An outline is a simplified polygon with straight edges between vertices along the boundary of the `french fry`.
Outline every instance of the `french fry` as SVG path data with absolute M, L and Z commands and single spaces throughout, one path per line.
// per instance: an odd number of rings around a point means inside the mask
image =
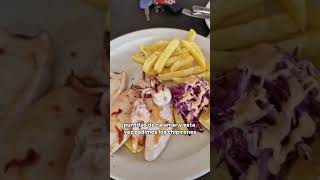
M 141 45 L 139 49 L 147 59 L 149 56 L 150 54 L 151 56 L 150 52 L 149 52 L 146 50 L 145 50 L 143 45 Z
M 213 11 L 211 12 L 214 12 L 213 17 L 213 22 L 214 20 L 215 24 L 219 24 L 225 20 L 227 18 L 233 15 L 237 14 L 241 12 L 245 12 L 247 10 L 252 8 L 258 4 L 260 4 L 264 2 L 264 0 L 221 0 L 217 0 L 213 2 Z
M 202 51 L 199 45 L 194 42 L 190 42 L 191 46 L 192 44 L 193 49 L 195 49 L 201 57 L 203 59 L 205 59 L 203 55 Z M 206 69 L 210 70 L 210 64 L 206 62 Z
M 197 77 L 202 78 L 209 81 L 210 79 L 210 73 L 211 72 L 207 71 L 196 75 Z M 173 78 L 171 79 L 173 82 L 181 84 L 186 82 L 187 77 L 183 77 L 181 78 Z
M 170 68 L 163 68 L 162 72 L 159 74 L 163 74 L 168 73 L 170 72 Z
M 180 43 L 179 45 L 175 50 L 172 55 L 172 57 L 174 53 L 177 52 L 181 52 L 181 48 Z
M 176 71 L 186 69 L 194 66 L 193 65 L 191 62 L 190 64 L 188 64 L 177 69 L 179 70 Z
M 190 44 L 193 48 L 194 49 L 200 54 L 201 54 L 202 58 L 203 56 L 202 51 L 198 44 L 197 44 L 194 42 L 190 42 Z
M 183 59 L 190 55 L 188 51 L 187 52 L 177 56 L 171 56 L 168 60 L 165 65 L 165 67 L 171 67 L 174 63 L 175 62 L 179 60 Z
M 162 48 L 165 48 L 169 43 L 169 41 L 163 40 L 156 42 L 152 44 L 146 45 L 145 44 L 144 49 L 151 51 L 156 51 Z
M 210 109 L 208 109 L 207 110 L 201 113 L 199 118 L 199 122 L 207 129 L 210 130 Z M 210 106 L 208 107 L 210 108 Z
M 181 46 L 177 46 L 179 47 L 173 52 L 172 56 L 176 56 L 181 55 L 187 53 L 188 53 L 188 49 L 186 48 L 182 48 Z
M 165 65 L 165 67 L 171 67 L 174 63 L 175 62 L 180 59 L 182 58 L 178 56 L 173 56 L 169 58 Z
M 156 51 L 162 52 L 160 51 L 163 50 L 169 42 L 167 41 L 159 41 L 157 42 L 152 44 L 146 45 L 141 45 L 139 48 L 140 52 L 139 52 L 132 56 L 132 59 L 136 62 L 140 64 L 144 64 L 144 63 L 146 59 L 147 58 Z
M 160 41 L 150 44 L 145 45 L 141 45 L 138 52 L 132 56 L 133 61 L 143 65 L 142 68 L 145 73 L 147 77 L 152 77 L 157 76 L 163 80 L 170 80 L 173 78 L 183 78 L 192 75 L 199 75 L 199 77 L 203 77 L 210 78 L 210 74 L 201 72 L 210 71 L 210 64 L 206 62 L 205 58 L 199 45 L 194 42 L 196 35 L 196 33 L 192 28 L 188 33 L 186 40 L 181 41 L 178 39 L 174 39 L 170 41 Z M 193 60 L 200 66 L 194 66 Z
M 319 46 L 320 38 L 320 30 L 316 30 L 314 31 L 304 32 L 292 39 L 285 40 L 274 44 L 284 49 L 289 52 L 293 52 L 294 49 L 298 47 L 300 57 L 305 58 L 311 57 L 320 56 Z
M 192 56 L 194 56 L 195 60 L 200 66 L 201 68 L 205 69 L 206 67 L 206 61 L 202 53 L 198 51 L 198 49 L 194 47 L 195 46 L 191 43 L 187 41 L 183 40 L 182 39 L 182 44 L 188 49 Z
M 138 153 L 142 151 L 144 148 L 144 146 L 138 145 L 138 146 L 137 150 L 133 149 L 132 146 L 132 142 L 131 137 L 125 144 L 128 149 L 132 152 L 134 153 Z
M 190 32 L 189 30 L 187 37 L 187 40 L 191 42 L 192 40 L 193 42 L 197 34 L 195 30 L 191 29 L 190 28 Z
M 207 61 L 206 66 L 206 70 L 210 72 L 210 65 Z
M 170 68 L 170 70 L 171 72 L 176 71 L 189 64 L 192 64 L 193 60 L 194 62 L 194 57 L 190 55 L 188 56 L 186 56 L 186 58 L 179 60 L 175 61 L 173 65 Z
M 197 75 L 196 76 L 200 78 L 202 78 L 209 81 L 210 79 L 210 71 L 206 71 L 206 72 L 201 73 Z
M 258 19 L 247 24 L 239 25 L 235 26 L 225 29 L 220 29 L 213 32 L 214 36 L 214 49 L 219 50 L 227 50 L 247 47 L 254 44 L 264 42 L 268 42 L 275 41 L 280 39 L 284 39 L 289 36 L 299 31 L 298 27 L 290 17 L 287 14 L 281 13 L 280 14 L 276 14 L 269 17 Z
M 181 84 L 185 83 L 186 82 L 186 78 L 172 78 L 171 80 L 176 83 Z
M 140 64 L 144 64 L 144 63 L 146 59 L 146 58 L 143 54 L 139 52 L 140 53 L 136 53 L 136 54 L 132 56 L 133 61 L 134 61 Z
M 169 58 L 175 50 L 179 45 L 180 44 L 180 40 L 176 39 L 175 39 L 171 41 L 162 53 L 158 59 L 154 67 L 154 70 L 158 73 L 160 73 L 165 66 L 166 63 Z
M 157 52 L 155 52 L 146 59 L 144 64 L 143 67 L 143 71 L 147 73 L 150 73 L 152 71 L 158 57 L 158 56 L 160 53 L 156 51 Z
M 258 18 L 260 18 L 264 16 L 265 14 L 265 7 L 263 3 L 261 3 L 249 9 L 225 19 L 224 21 L 218 24 L 215 23 L 214 28 L 215 29 L 219 29 L 228 27 L 240 24 L 245 24 Z
M 204 71 L 204 69 L 202 67 L 198 66 L 193 66 L 195 67 L 191 67 L 187 69 L 185 69 L 178 71 L 171 72 L 163 74 L 159 74 L 158 76 L 161 80 L 166 81 L 164 80 L 169 80 L 173 78 L 177 78 L 186 77 L 191 75 L 198 74 Z
M 176 70 L 177 71 L 184 70 L 182 69 L 187 69 L 194 66 L 192 65 L 194 64 L 188 64 L 186 65 L 181 67 Z M 171 72 L 170 68 L 164 68 L 162 72 L 159 74 L 163 74 Z
M 149 77 L 154 77 L 158 74 L 153 70 L 149 72 L 145 72 L 146 76 Z
M 293 18 L 295 22 L 303 32 L 307 24 L 307 9 L 306 0 L 279 0 L 280 4 L 286 9 L 289 15 Z
M 169 43 L 169 41 L 161 41 L 163 40 L 156 42 L 152 44 L 146 45 L 144 45 L 140 46 L 140 51 L 147 56 L 145 57 L 147 57 L 154 53 L 154 52 L 159 51 L 157 52 L 162 52 L 166 47 Z

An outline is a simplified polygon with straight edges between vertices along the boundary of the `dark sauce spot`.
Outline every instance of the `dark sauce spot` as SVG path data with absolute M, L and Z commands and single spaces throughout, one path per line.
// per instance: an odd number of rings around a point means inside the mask
M 59 105 L 55 105 L 52 107 L 54 111 L 59 112 L 61 111 L 61 107 Z
M 111 115 L 116 115 L 121 113 L 122 111 L 122 109 L 120 109 L 117 111 L 112 113 Z
M 0 48 L 0 55 L 5 53 L 5 50 L 2 48 Z
M 17 167 L 18 168 L 23 168 L 25 167 L 34 165 L 35 163 L 39 161 L 40 157 L 40 156 L 37 152 L 30 148 L 30 149 L 27 150 L 26 157 L 22 159 L 19 159 L 15 158 L 6 163 L 6 165 L 4 169 L 4 173 L 8 173 L 6 172 L 11 168 Z
M 77 52 L 73 51 L 71 51 L 69 55 L 71 55 L 69 56 L 73 58 L 77 57 L 78 53 L 77 55 Z
M 123 140 L 123 130 L 118 128 L 117 126 L 116 129 L 118 133 L 118 141 L 120 145 Z
M 147 94 L 146 93 L 145 98 L 152 98 L 152 95 L 151 94 Z
M 86 112 L 85 111 L 83 108 L 79 107 L 75 110 L 77 110 L 77 112 L 82 113 Z
M 48 164 L 49 167 L 53 167 L 55 165 L 54 161 L 49 161 Z
M 102 131 L 102 129 L 100 128 L 96 128 L 92 130 L 92 132 L 97 133 L 103 132 Z
M 29 40 L 27 39 L 32 39 L 33 37 L 28 35 L 16 33 L 11 36 L 18 38 L 23 39 Z

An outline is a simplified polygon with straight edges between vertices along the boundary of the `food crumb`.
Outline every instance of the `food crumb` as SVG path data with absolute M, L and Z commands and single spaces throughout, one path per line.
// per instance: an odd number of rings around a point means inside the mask
M 103 130 L 100 128 L 96 128 L 91 131 L 94 133 L 99 133 Z
M 54 162 L 53 161 L 49 161 L 48 164 L 48 166 L 53 167 L 54 166 Z
M 4 54 L 5 52 L 6 51 L 2 48 L 0 48 L 0 54 Z
M 82 108 L 80 107 L 79 107 L 77 108 L 77 112 L 82 113 L 86 111 Z
M 71 51 L 69 55 L 73 58 L 77 57 L 77 52 L 73 51 Z
M 72 132 L 71 128 L 64 128 L 64 134 L 65 136 L 69 136 L 73 133 Z
M 59 105 L 55 105 L 51 108 L 53 108 L 53 110 L 57 111 L 55 112 L 60 112 L 61 111 L 61 107 Z

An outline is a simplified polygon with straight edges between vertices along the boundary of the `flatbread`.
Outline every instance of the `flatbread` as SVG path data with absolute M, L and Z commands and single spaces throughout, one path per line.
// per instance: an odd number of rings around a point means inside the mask
M 108 178 L 107 171 L 109 163 L 108 159 L 106 158 L 107 154 L 107 150 L 109 137 L 107 134 L 107 130 L 105 127 L 106 120 L 101 116 L 93 116 L 83 121 L 75 139 L 76 144 L 68 164 L 65 180 L 105 180 L 107 176 Z
M 1 86 L 0 93 L 0 119 L 1 133 L 4 133 L 4 130 L 12 124 L 26 108 L 29 105 L 45 93 L 49 86 L 51 81 L 51 65 L 52 61 L 51 54 L 50 39 L 48 33 L 42 32 L 33 37 L 8 33 L 6 30 L 0 29 L 0 82 Z
M 110 85 L 111 83 L 110 90 L 110 104 L 113 104 L 113 101 L 116 100 L 119 95 L 126 89 L 127 85 L 127 76 L 125 72 L 111 72 L 110 75 Z
M 23 116 L 20 122 L 11 127 L 10 133 L 5 136 L 5 141 L 1 143 L 0 156 L 0 179 L 12 180 L 17 179 L 22 180 L 61 180 L 64 178 L 67 164 L 74 147 L 74 137 L 78 128 L 83 120 L 95 114 L 94 110 L 99 100 L 99 98 L 90 94 L 87 94 L 70 87 L 64 87 L 55 90 L 30 107 Z
M 109 157 L 107 154 L 109 147 L 109 133 L 107 133 L 107 124 L 108 126 L 107 118 L 109 115 L 109 79 L 108 66 L 107 59 L 109 55 L 109 33 L 105 33 L 104 46 L 101 57 L 92 72 L 90 72 L 88 76 L 92 78 L 104 87 L 100 96 L 98 108 L 99 115 L 92 116 L 85 119 L 82 123 L 75 138 L 75 145 L 72 153 L 69 160 L 66 172 L 65 180 L 103 180 L 109 177 L 108 171 L 109 167 Z M 96 90 L 99 91 L 100 87 Z

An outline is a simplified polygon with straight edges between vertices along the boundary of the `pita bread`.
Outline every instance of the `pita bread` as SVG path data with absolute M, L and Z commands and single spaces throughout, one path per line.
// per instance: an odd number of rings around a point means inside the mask
M 120 73 L 111 72 L 110 75 L 110 84 L 113 86 L 110 86 L 110 99 L 111 105 L 116 98 L 126 89 L 127 84 L 127 80 L 128 78 L 125 72 L 118 72 Z
M 107 56 L 110 54 L 108 53 L 109 47 L 109 33 L 105 33 L 104 46 L 102 53 L 102 57 L 96 66 L 96 67 L 88 76 L 94 79 L 101 85 L 103 85 L 102 91 L 99 101 L 98 110 L 101 115 L 87 118 L 82 124 L 75 139 L 75 145 L 72 153 L 68 163 L 66 175 L 64 180 L 104 180 L 109 177 L 108 173 L 109 165 L 109 157 L 107 154 L 109 147 L 109 134 L 107 133 L 108 123 L 106 121 L 109 114 L 109 84 Z M 97 91 L 100 91 L 98 87 Z M 99 129 L 99 131 L 95 130 Z
M 78 133 L 75 139 L 76 144 L 70 159 L 67 169 L 65 180 L 102 180 L 106 179 L 107 175 L 107 170 L 109 162 L 107 158 L 107 143 L 109 138 L 106 131 L 105 125 L 106 121 L 102 116 L 92 116 L 84 121 L 79 129 Z
M 44 81 L 43 77 L 49 77 L 42 73 L 49 66 L 45 66 L 41 60 L 37 65 L 41 65 L 42 69 L 35 70 L 25 73 L 28 81 L 29 83 L 23 83 L 19 82 L 20 87 L 18 92 L 25 91 L 29 101 L 30 107 L 18 117 L 7 118 L 1 123 L 6 125 L 6 131 L 2 133 L 0 141 L 1 145 L 0 154 L 0 179 L 13 180 L 64 180 L 79 180 L 79 176 L 85 179 L 103 179 L 108 176 L 106 170 L 108 165 L 107 152 L 107 142 L 109 138 L 106 132 L 105 123 L 105 117 L 101 115 L 104 108 L 108 110 L 108 97 L 100 98 L 105 94 L 110 94 L 107 90 L 108 80 L 106 57 L 105 55 L 91 73 L 80 78 L 72 74 L 69 78 L 66 86 L 54 90 L 35 103 L 31 104 L 38 96 L 31 96 L 44 91 L 43 87 L 51 81 Z M 100 126 L 101 132 L 97 133 L 95 129 Z M 18 96 L 16 93 L 12 93 L 12 99 Z M 40 77 L 38 81 L 34 82 L 37 77 L 34 77 L 35 74 Z M 35 43 L 42 47 L 49 47 L 39 43 Z M 31 83 L 31 91 L 26 91 Z M 43 35 L 39 34 L 39 38 L 43 40 Z M 43 54 L 38 56 L 45 59 Z M 44 42 L 38 40 L 34 42 Z M 20 46 L 18 42 L 15 46 Z
M 0 30 L 0 82 L 1 86 L 0 95 L 0 124 L 2 128 L 1 133 L 10 126 L 25 109 L 29 105 L 40 97 L 47 89 L 49 87 L 52 73 L 50 68 L 52 63 L 51 54 L 50 42 L 48 33 L 42 32 L 33 37 L 28 37 L 23 35 L 11 34 L 4 30 Z
M 52 92 L 30 107 L 26 112 L 20 122 L 14 125 L 6 136 L 5 141 L 0 150 L 0 179 L 12 180 L 17 179 L 22 180 L 60 180 L 64 178 L 67 164 L 74 147 L 74 137 L 78 128 L 83 120 L 94 115 L 94 110 L 99 98 L 82 92 L 69 87 L 63 87 Z

